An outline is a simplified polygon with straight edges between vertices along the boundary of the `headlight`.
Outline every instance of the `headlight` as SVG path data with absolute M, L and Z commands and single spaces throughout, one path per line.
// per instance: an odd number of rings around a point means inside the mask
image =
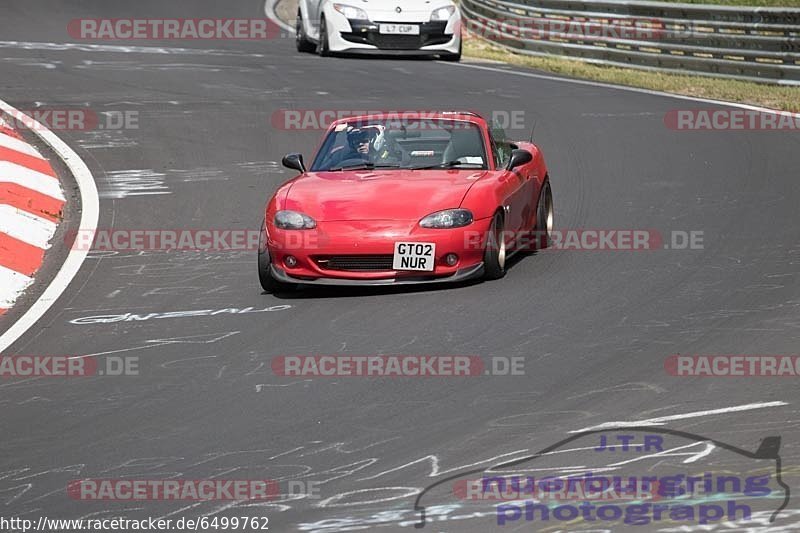
M 455 6 L 445 6 L 447 7 L 438 8 L 432 12 L 430 20 L 433 21 L 447 21 L 452 16 L 455 11 Z
M 335 10 L 342 14 L 349 19 L 364 20 L 368 20 L 368 17 L 365 11 L 359 8 L 350 5 L 334 3 L 333 6 Z
M 275 226 L 281 229 L 312 229 L 316 227 L 316 223 L 314 219 L 307 215 L 298 212 L 287 210 L 283 210 L 277 212 L 274 218 L 274 222 Z
M 473 215 L 469 210 L 463 209 L 449 209 L 430 214 L 422 219 L 419 224 L 425 228 L 437 228 L 441 229 L 463 227 L 473 222 Z

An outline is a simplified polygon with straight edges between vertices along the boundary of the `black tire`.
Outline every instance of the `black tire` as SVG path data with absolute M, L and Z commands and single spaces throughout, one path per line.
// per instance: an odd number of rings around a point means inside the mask
M 489 233 L 484 253 L 484 278 L 487 280 L 495 280 L 504 277 L 506 273 L 506 247 L 503 235 L 504 221 L 502 213 L 498 212 L 495 215 L 490 226 Z
M 296 21 L 296 47 L 298 52 L 305 53 L 313 53 L 315 50 L 315 44 L 308 40 L 305 33 L 302 21 L 302 15 L 300 10 L 298 9 Z
M 269 253 L 263 240 L 265 239 L 264 224 L 262 223 L 259 242 L 258 255 L 258 269 L 259 281 L 262 289 L 268 293 L 286 292 L 292 289 L 294 285 L 287 284 L 276 280 L 272 277 L 270 267 L 271 261 Z
M 331 55 L 329 47 L 327 28 L 326 22 L 323 16 L 320 21 L 319 42 L 318 42 L 316 50 L 319 56 L 323 57 L 327 57 Z
M 533 241 L 535 249 L 544 249 L 548 247 L 552 244 L 552 234 L 554 222 L 554 211 L 552 193 L 549 181 L 546 181 L 542 188 L 537 206 L 536 217 L 536 226 L 534 229 L 534 237 Z

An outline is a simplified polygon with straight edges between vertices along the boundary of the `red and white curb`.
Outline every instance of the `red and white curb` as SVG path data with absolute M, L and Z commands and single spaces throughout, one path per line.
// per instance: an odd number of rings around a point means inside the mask
M 65 202 L 58 178 L 49 162 L 0 117 L 0 314 L 4 313 L 34 280 L 34 275 L 42 264 L 45 252 L 49 247 L 58 225 Z
M 25 142 L 6 122 L 0 123 L 0 308 L 7 309 L 32 282 L 56 230 L 65 201 L 59 182 L 51 166 L 34 147 Z M 27 118 L 31 131 L 62 161 L 74 178 L 79 188 L 81 216 L 78 225 L 81 231 L 94 238 L 99 218 L 99 198 L 93 177 L 88 167 L 74 151 L 54 133 L 32 118 Z M 13 344 L 39 320 L 65 291 L 80 269 L 88 254 L 86 249 L 71 249 L 61 267 L 36 301 L 5 331 L 0 334 L 0 354 Z M 0 115 L 21 116 L 21 112 L 0 99 Z

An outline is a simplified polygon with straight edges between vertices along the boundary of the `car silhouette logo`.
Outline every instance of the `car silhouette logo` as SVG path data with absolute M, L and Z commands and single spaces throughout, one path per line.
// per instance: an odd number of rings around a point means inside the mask
M 762 438 L 760 444 L 755 452 L 745 449 L 711 438 L 692 433 L 655 426 L 627 426 L 623 428 L 614 428 L 582 431 L 557 442 L 523 458 L 498 463 L 488 468 L 475 468 L 449 476 L 429 485 L 417 494 L 413 509 L 419 519 L 413 526 L 418 529 L 424 528 L 427 522 L 425 501 L 434 488 L 447 484 L 451 484 L 461 478 L 487 472 L 499 473 L 509 469 L 514 472 L 522 472 L 521 467 L 545 456 L 566 452 L 565 446 L 585 437 L 600 437 L 600 446 L 592 448 L 578 448 L 574 450 L 584 450 L 591 449 L 593 454 L 618 453 L 636 453 L 642 450 L 643 446 L 629 446 L 624 441 L 622 449 L 613 439 L 603 438 L 604 434 L 623 431 L 628 432 L 646 433 L 645 446 L 650 438 L 660 442 L 666 435 L 697 443 L 704 443 L 720 450 L 729 452 L 747 460 L 766 460 L 770 466 L 771 472 L 767 479 L 773 479 L 784 495 L 778 498 L 777 508 L 772 508 L 768 519 L 770 523 L 774 522 L 781 511 L 788 506 L 790 498 L 790 488 L 782 479 L 780 450 L 781 436 L 769 436 Z M 651 455 L 667 457 L 666 451 Z M 518 499 L 521 493 L 511 494 L 512 499 Z M 457 486 L 454 484 L 454 494 Z M 624 437 L 629 440 L 633 437 Z

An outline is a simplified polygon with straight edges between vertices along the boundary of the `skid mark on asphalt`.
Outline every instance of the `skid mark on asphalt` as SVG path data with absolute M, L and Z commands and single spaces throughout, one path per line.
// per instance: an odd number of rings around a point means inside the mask
M 249 162 L 237 163 L 236 166 L 257 175 L 265 173 L 283 174 L 284 172 L 279 161 L 255 161 L 253 162 Z
M 252 73 L 261 72 L 261 70 L 249 67 L 245 67 L 226 65 L 217 65 L 193 63 L 144 63 L 133 61 L 102 61 L 84 60 L 73 68 L 80 70 L 115 71 L 128 72 L 132 71 L 145 72 L 160 72 L 164 71 L 168 72 L 185 71 L 207 73 L 214 73 L 234 71 L 240 73 Z
M 614 394 L 622 392 L 644 391 L 653 394 L 662 394 L 668 391 L 662 387 L 653 384 L 643 383 L 623 383 L 611 387 L 587 391 L 579 394 L 568 397 L 567 400 L 572 400 L 588 396 L 607 394 Z
M 230 176 L 224 171 L 218 168 L 195 168 L 193 169 L 173 169 L 168 172 L 169 179 L 171 179 L 173 175 L 181 182 L 192 182 L 219 181 L 229 180 Z
M 160 195 L 172 194 L 165 182 L 166 174 L 150 169 L 131 169 L 106 172 L 105 181 L 98 186 L 100 198 L 111 199 L 122 199 L 131 196 Z
M 692 418 L 752 410 L 773 407 L 777 407 L 789 405 L 787 402 L 779 401 L 765 402 L 742 405 L 710 410 L 698 411 L 660 417 L 637 421 L 622 421 L 608 422 L 589 427 L 582 429 L 570 431 L 570 433 L 577 433 L 602 429 L 623 428 L 627 426 L 641 426 L 648 425 L 653 426 L 666 424 L 666 422 Z
M 69 321 L 72 325 L 106 324 L 122 322 L 139 322 L 151 320 L 186 318 L 193 318 L 212 317 L 224 314 L 234 315 L 255 314 L 283 311 L 293 308 L 293 306 L 288 304 L 281 304 L 257 309 L 253 307 L 237 308 L 233 307 L 218 309 L 206 309 L 145 313 L 139 314 L 128 312 L 119 314 L 101 315 L 77 318 Z
M 255 384 L 255 391 L 258 393 L 264 389 L 271 388 L 285 388 L 300 384 L 306 384 L 314 380 L 309 379 L 300 380 L 284 384 Z
M 94 149 L 107 149 L 130 148 L 138 146 L 138 142 L 126 135 L 124 131 L 118 130 L 92 130 L 83 133 L 85 134 L 77 141 L 78 145 L 87 150 Z
M 199 86 L 207 91 L 218 91 L 220 95 L 224 95 L 227 97 L 235 97 L 261 100 L 272 103 L 276 97 L 291 97 L 291 92 L 290 88 L 286 88 L 275 90 L 266 90 L 262 87 L 249 87 L 230 83 L 218 84 L 204 83 Z
M 187 366 L 194 368 L 194 364 L 196 361 L 210 359 L 215 359 L 219 356 L 213 355 L 209 356 L 201 356 L 185 358 L 177 359 L 164 362 L 159 365 L 163 368 L 169 368 L 173 366 L 181 366 L 181 363 L 191 362 L 192 364 Z
M 6 57 L 1 59 L 4 61 L 14 63 L 19 66 L 24 66 L 41 67 L 50 70 L 56 69 L 64 63 L 61 61 L 41 61 L 25 58 L 10 58 Z
M 164 285 L 168 286 L 172 283 L 188 281 L 197 274 L 205 275 L 210 273 L 205 265 L 185 265 L 180 261 L 168 261 L 168 262 L 122 265 L 118 265 L 111 267 L 117 271 L 115 275 L 122 276 L 145 277 L 164 280 Z M 118 252 L 111 257 L 124 259 L 138 256 L 138 252 L 124 253 Z M 151 256 L 159 254 L 161 258 L 167 258 L 167 252 L 148 251 L 145 256 Z M 163 278 L 171 272 L 177 279 L 173 281 Z M 180 271 L 184 271 L 184 276 L 179 277 Z M 176 252 L 175 255 L 179 254 L 181 252 Z M 154 290 L 158 287 L 152 287 Z
M 193 286 L 176 286 L 172 287 L 157 287 L 142 293 L 141 297 L 154 296 L 159 296 L 182 295 L 189 293 L 189 292 L 203 290 L 203 287 Z
M 171 344 L 212 344 L 241 333 L 240 331 L 232 331 L 228 332 L 222 333 L 205 334 L 189 336 L 160 339 L 156 339 L 144 341 L 148 343 Z
M 26 466 L 0 474 L 0 493 L 11 493 L 22 509 L 29 510 L 32 503 L 61 495 L 68 481 L 77 477 L 88 479 L 99 477 L 107 478 L 150 479 L 182 477 L 200 479 L 211 477 L 230 476 L 243 479 L 307 480 L 325 488 L 325 498 L 317 501 L 308 500 L 306 496 L 288 495 L 275 503 L 274 512 L 285 512 L 303 504 L 326 510 L 360 508 L 346 519 L 329 516 L 323 521 L 298 524 L 302 531 L 332 531 L 362 529 L 383 525 L 410 526 L 418 520 L 409 500 L 424 488 L 417 485 L 400 487 L 395 484 L 383 486 L 373 481 L 405 471 L 424 484 L 452 473 L 466 471 L 478 466 L 493 472 L 503 472 L 490 466 L 531 457 L 531 448 L 520 449 L 469 462 L 444 465 L 443 459 L 437 454 L 428 454 L 409 461 L 395 461 L 396 449 L 387 448 L 386 443 L 395 442 L 395 446 L 402 446 L 401 437 L 381 438 L 362 437 L 352 441 L 311 441 L 282 448 L 229 450 L 214 450 L 192 456 L 130 456 L 117 458 L 113 464 L 75 464 L 38 472 Z M 493 510 L 476 509 L 467 513 L 462 501 L 445 505 L 428 506 L 428 515 L 432 522 L 461 520 L 495 515 Z M 194 509 L 207 515 L 220 511 L 220 502 L 198 502 L 163 511 L 165 516 L 173 516 Z M 253 507 L 249 502 L 224 503 L 224 508 L 244 510 Z M 345 483 L 362 485 L 344 492 L 335 487 Z M 574 472 L 580 468 L 573 465 L 562 467 L 563 471 Z M 671 449 L 667 452 L 686 457 L 680 450 Z M 395 502 L 391 510 L 380 505 L 388 502 Z M 366 511 L 366 507 L 379 505 L 378 510 Z M 565 452 L 586 451 L 580 447 Z M 657 454 L 651 454 L 654 460 L 661 459 Z M 554 470 L 549 468 L 537 469 L 543 471 Z
M 197 55 L 231 57 L 239 57 L 262 58 L 266 55 L 226 50 L 194 48 L 166 47 L 155 47 L 112 45 L 60 43 L 13 41 L 0 41 L 0 49 L 8 49 L 58 51 L 76 51 L 85 52 L 157 54 L 172 55 Z

